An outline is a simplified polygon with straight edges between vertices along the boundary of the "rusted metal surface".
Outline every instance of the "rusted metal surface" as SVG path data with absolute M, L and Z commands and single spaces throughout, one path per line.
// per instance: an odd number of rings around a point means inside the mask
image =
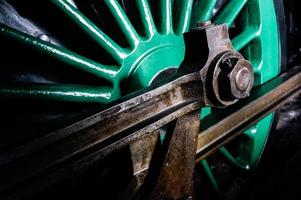
M 140 138 L 147 134 L 149 134 L 173 120 L 187 113 L 197 109 L 202 105 L 203 99 L 203 87 L 200 72 L 205 62 L 199 62 L 191 63 L 183 62 L 178 74 L 173 80 L 157 88 L 153 87 L 143 91 L 138 94 L 129 96 L 117 102 L 107 109 L 68 126 L 62 129 L 49 134 L 44 137 L 0 155 L 0 178 L 0 191 L 30 179 L 40 173 L 50 173 L 66 163 L 81 167 L 100 159 L 104 156 Z M 207 29 L 196 31 L 193 33 L 199 45 L 208 42 L 214 42 L 214 44 L 208 44 L 209 48 L 202 52 L 208 51 L 202 55 L 197 55 L 198 58 L 202 57 L 207 64 L 213 59 L 216 54 L 224 50 L 232 47 L 229 43 L 229 39 L 226 25 L 221 25 L 217 26 L 213 26 Z M 189 33 L 185 38 L 185 42 L 193 44 Z M 213 37 L 209 34 L 214 34 L 223 40 L 212 39 L 207 39 L 207 37 Z M 187 57 L 186 61 L 194 58 Z M 19 162 L 18 166 L 13 164 Z M 210 57 L 206 57 L 209 53 Z
M 183 116 L 178 119 L 176 123 L 175 127 L 163 165 L 161 169 L 158 181 L 156 185 L 153 193 L 150 199 L 158 200 L 167 199 L 165 200 L 182 199 L 187 199 L 192 198 L 193 188 L 193 177 L 197 139 L 200 124 L 199 115 L 199 111 L 194 111 Z
M 298 93 L 298 91 L 301 87 L 301 67 L 299 66 L 274 79 L 260 87 L 255 89 L 252 94 L 251 97 L 241 102 L 236 107 L 235 112 L 231 109 L 227 110 L 223 110 L 223 114 L 221 117 L 220 113 L 214 114 L 203 120 L 204 125 L 211 126 L 199 134 L 198 141 L 198 145 L 197 152 L 198 160 L 204 159 L 215 151 L 221 146 L 232 140 L 245 130 L 262 118 L 281 106 L 290 97 Z
M 209 50 L 208 59 L 204 67 L 201 71 L 202 82 L 204 89 L 204 96 L 205 104 L 209 106 L 219 107 L 222 106 L 226 106 L 232 104 L 236 101 L 230 101 L 225 105 L 216 98 L 216 96 L 219 96 L 219 91 L 213 90 L 216 79 L 214 79 L 214 71 L 218 68 L 220 63 L 216 62 L 220 57 L 222 55 L 226 52 L 230 52 L 237 53 L 233 48 L 232 44 L 229 38 L 228 30 L 227 26 L 220 26 L 220 30 L 216 31 L 218 27 L 214 26 L 213 27 L 206 29 L 207 42 Z
M 156 146 L 158 141 L 159 141 L 159 130 L 158 130 L 154 132 L 154 133 L 141 138 L 134 142 L 129 145 L 131 154 L 131 157 L 133 169 L 133 176 L 131 181 L 127 188 L 124 191 L 120 196 L 119 199 L 133 199 L 135 194 L 143 184 L 148 171 L 149 166 Z
M 242 79 L 238 75 L 241 69 L 246 68 L 245 63 L 237 66 L 239 60 L 243 60 L 242 56 L 233 50 L 228 34 L 227 27 L 223 25 L 213 26 L 185 34 L 185 41 L 187 53 L 178 73 L 173 79 L 126 97 L 108 106 L 108 108 L 47 135 L 44 137 L 4 153 L 0 154 L 0 193 L 9 192 L 16 188 L 26 193 L 33 187 L 44 187 L 55 182 L 63 177 L 84 169 L 88 166 L 116 150 L 130 144 L 133 157 L 133 172 L 136 177 L 136 182 L 128 189 L 134 193 L 140 186 L 144 180 L 153 150 L 155 141 L 154 137 L 155 131 L 174 120 L 179 119 L 177 124 L 166 155 L 165 161 L 153 194 L 153 199 L 167 198 L 171 199 L 190 198 L 192 194 L 191 183 L 196 147 L 196 137 L 199 125 L 199 119 L 196 111 L 204 104 L 214 106 L 226 106 L 236 102 L 234 93 L 234 98 L 226 102 L 221 98 L 221 90 L 213 90 L 214 86 L 219 86 L 219 74 L 213 74 L 219 69 L 222 62 L 217 62 L 219 58 L 227 59 L 231 55 L 239 55 L 236 63 L 225 63 L 231 69 L 225 73 L 221 70 L 221 74 L 227 77 L 233 73 L 229 81 L 235 81 L 234 87 L 238 85 L 241 91 L 247 93 L 252 81 L 245 84 L 235 83 Z M 203 138 L 199 138 L 200 146 L 205 148 L 198 153 L 213 149 L 216 143 L 212 141 L 218 138 L 219 134 L 206 136 L 206 143 Z M 206 43 L 208 48 L 200 49 L 200 45 Z M 231 82 L 226 89 L 231 92 Z M 145 144 L 144 149 L 138 147 Z M 250 72 L 247 76 L 254 76 Z M 237 74 L 233 72 L 237 68 Z
M 154 134 L 148 135 L 147 136 L 136 141 L 130 144 L 130 148 L 133 165 L 133 175 L 136 175 L 143 171 L 147 170 L 153 154 L 159 135 L 158 137 L 159 132 L 157 130 Z
M 63 163 L 71 162 L 85 156 L 83 163 L 87 164 L 101 158 L 111 152 L 146 134 L 152 133 L 160 127 L 177 118 L 200 107 L 202 98 L 202 90 L 198 75 L 193 74 L 182 77 L 155 89 L 116 105 L 93 116 L 83 120 L 62 130 L 52 133 L 52 140 L 46 137 L 7 153 L 0 155 L 1 166 L 0 175 L 0 191 L 4 189 L 34 176 L 37 174 L 50 170 Z M 13 162 L 22 162 L 12 168 L 9 164 Z M 26 156 L 26 153 L 30 155 L 27 159 L 22 161 L 22 157 Z M 91 156 L 91 153 L 98 154 L 95 156 Z M 89 154 L 92 158 L 89 159 Z

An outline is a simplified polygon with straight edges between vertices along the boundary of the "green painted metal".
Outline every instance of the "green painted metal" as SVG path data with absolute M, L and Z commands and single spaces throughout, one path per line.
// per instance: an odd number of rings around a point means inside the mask
M 89 73 L 106 82 L 100 86 L 69 85 L 59 84 L 39 84 L 32 86 L 0 86 L 0 96 L 21 97 L 77 102 L 95 102 L 106 103 L 117 99 L 130 92 L 150 85 L 157 74 L 167 69 L 178 68 L 184 57 L 185 48 L 182 34 L 195 26 L 197 22 L 212 20 L 216 23 L 227 23 L 230 28 L 234 23 L 239 23 L 234 27 L 241 27 L 241 33 L 232 38 L 233 46 L 253 63 L 255 75 L 255 84 L 259 85 L 276 76 L 279 72 L 279 60 L 279 47 L 277 22 L 273 0 L 231 0 L 217 15 L 213 17 L 215 5 L 219 0 L 201 0 L 197 1 L 189 0 L 181 1 L 163 0 L 157 1 L 160 5 L 158 10 L 152 10 L 148 0 L 135 0 L 143 30 L 139 30 L 134 24 L 129 17 L 117 0 L 105 0 L 104 2 L 118 26 L 129 46 L 125 47 L 120 46 L 118 42 L 113 40 L 106 32 L 97 26 L 75 7 L 66 0 L 50 0 L 54 5 L 70 19 L 105 51 L 117 63 L 113 65 L 107 65 L 80 55 L 65 47 L 55 45 L 31 36 L 4 25 L 0 23 L 0 36 L 12 39 L 43 54 L 50 56 L 69 66 Z M 242 146 L 238 157 L 234 157 L 226 148 L 220 149 L 221 153 L 236 165 L 254 167 L 258 161 L 265 143 L 272 119 L 272 115 L 260 122 L 252 129 L 246 131 L 247 141 L 242 142 Z M 204 108 L 200 118 L 210 114 L 210 108 Z M 152 17 L 157 14 L 157 18 Z
M 120 61 L 127 56 L 127 52 L 123 49 L 117 44 L 108 36 L 102 31 L 86 17 L 80 11 L 70 4 L 65 0 L 50 0 L 56 5 L 64 12 L 83 30 L 102 47 L 117 61 L 121 62 Z
M 239 159 L 235 158 L 223 145 L 219 150 L 219 152 L 225 156 L 232 164 L 240 169 L 247 170 L 251 169 L 250 168 L 249 163 L 244 164 L 239 161 Z
M 203 0 L 201 1 L 197 1 L 195 6 L 193 8 L 193 16 L 191 20 L 191 28 L 193 28 L 195 27 L 197 22 L 202 22 L 206 21 L 211 20 L 213 15 L 213 11 L 215 7 L 218 0 Z
M 111 0 L 107 0 L 105 1 L 112 14 L 115 17 L 116 21 L 121 29 L 125 37 L 131 45 L 133 47 L 137 46 L 139 42 L 139 36 L 136 31 L 135 29 L 132 25 L 130 21 L 124 12 L 121 6 L 117 1 Z
M 203 108 L 202 109 L 200 114 L 200 118 L 202 121 L 202 119 L 210 114 L 211 114 L 212 110 L 211 111 L 211 107 L 205 107 Z
M 31 36 L 2 24 L 1 25 L 0 35 L 13 39 L 44 54 L 46 54 L 72 67 L 85 71 L 108 81 L 110 84 L 99 87 L 97 95 L 94 88 L 81 93 L 81 86 L 77 93 L 70 93 L 60 92 L 57 96 L 56 100 L 69 101 L 83 101 L 81 102 L 93 101 L 102 103 L 112 101 L 117 99 L 122 95 L 141 88 L 149 86 L 156 75 L 168 68 L 178 68 L 184 57 L 185 48 L 182 33 L 189 29 L 190 18 L 191 14 L 192 0 L 182 3 L 184 11 L 179 13 L 177 17 L 178 21 L 173 21 L 171 0 L 160 0 L 161 8 L 160 12 L 162 16 L 159 23 L 155 24 L 149 4 L 147 0 L 137 1 L 140 15 L 142 19 L 146 35 L 146 37 L 138 34 L 122 7 L 117 1 L 107 0 L 105 3 L 121 30 L 130 45 L 130 48 L 120 46 L 76 8 L 65 0 L 52 0 L 51 2 L 55 5 L 81 29 L 108 53 L 118 63 L 114 66 L 109 66 L 77 54 L 64 47 L 58 46 Z M 19 90 L 22 95 L 18 95 L 18 87 L 14 88 L 4 86 L 0 88 L 0 94 L 6 96 L 14 96 L 19 97 L 23 96 L 37 98 L 38 94 L 45 97 L 38 97 L 41 99 L 54 98 L 49 95 L 51 92 L 47 93 L 47 85 L 43 85 L 42 90 L 38 87 L 23 88 Z M 103 90 L 102 88 L 112 88 L 108 96 L 104 95 L 108 93 L 107 89 Z M 49 92 L 54 87 L 49 84 Z M 66 98 L 62 97 L 66 94 Z M 104 101 L 103 96 L 106 96 Z
M 151 10 L 149 6 L 148 0 L 140 0 L 142 1 L 137 1 L 137 6 L 139 9 L 140 18 L 141 18 L 143 22 L 144 30 L 146 30 L 147 37 L 152 37 L 155 33 L 157 31 L 156 26 L 153 20 Z
M 233 43 L 234 47 L 241 51 L 244 56 L 252 62 L 255 75 L 255 85 L 260 85 L 278 75 L 280 71 L 280 51 L 279 53 L 280 40 L 278 34 L 277 19 L 273 0 L 267 0 L 263 1 L 257 0 L 249 0 L 246 6 L 249 9 L 245 9 L 241 14 L 243 31 L 242 34 L 233 39 Z M 269 115 L 252 128 L 244 133 L 250 136 L 250 133 L 254 133 L 244 142 L 242 142 L 242 146 L 249 146 L 239 150 L 239 155 L 237 158 L 239 162 L 246 166 L 247 165 L 252 169 L 256 166 L 258 162 L 265 145 L 272 122 L 273 115 Z M 250 41 L 250 45 L 246 45 L 246 41 Z M 244 35 L 245 40 L 241 39 Z
M 250 60 L 253 65 L 255 76 L 255 86 L 260 85 L 278 75 L 280 71 L 280 53 L 279 51 L 280 41 L 278 33 L 277 21 L 274 4 L 273 0 L 267 0 L 263 1 L 259 0 L 234 0 L 229 2 L 225 8 L 221 11 L 217 17 L 213 18 L 214 22 L 219 23 L 226 23 L 231 26 L 237 17 L 242 29 L 241 33 L 231 39 L 234 48 L 242 53 L 246 59 Z M 235 166 L 244 170 L 254 169 L 257 165 L 264 148 L 273 119 L 273 113 L 262 120 L 244 133 L 245 136 L 240 138 L 241 139 L 239 145 L 236 150 L 235 156 L 225 147 L 220 148 L 219 152 L 223 155 Z M 211 113 L 207 110 L 206 112 L 202 110 L 201 119 Z M 215 189 L 215 184 L 212 184 Z
M 246 29 L 240 34 L 233 39 L 232 42 L 233 47 L 238 51 L 240 51 L 242 49 L 252 41 L 257 38 L 259 37 L 260 31 L 260 27 L 254 26 L 248 26 L 250 27 L 246 27 Z
M 178 21 L 179 21 L 177 26 L 175 27 L 174 28 L 175 33 L 179 34 L 181 35 L 189 30 L 189 29 L 191 18 L 193 4 L 193 0 L 188 0 L 186 1 L 177 1 L 178 5 L 176 5 L 179 9 L 179 17 Z
M 215 20 L 215 22 L 219 24 L 224 23 L 225 23 L 229 26 L 227 27 L 231 27 L 231 26 L 236 18 L 241 11 L 243 7 L 244 7 L 248 0 L 231 0 L 221 12 L 217 17 Z M 254 17 L 256 17 L 255 14 Z
M 220 194 L 220 190 L 216 180 L 208 163 L 207 160 L 202 160 L 200 161 L 203 168 L 206 173 L 206 174 L 214 189 L 218 194 Z
M 117 73 L 118 69 L 114 66 L 106 66 L 96 62 L 77 54 L 62 47 L 59 47 L 29 35 L 21 32 L 0 23 L 0 34 L 8 37 L 26 45 L 52 57 L 56 58 L 62 62 L 89 73 L 93 74 L 109 81 L 113 81 L 113 80 Z
M 255 125 L 251 128 L 245 132 L 246 137 L 244 142 L 241 142 L 239 148 L 238 152 L 237 161 L 242 164 L 240 165 L 246 166 L 248 165 L 251 169 L 257 166 L 259 159 L 261 156 L 268 138 L 268 134 L 270 130 L 273 118 L 273 113 L 272 113 L 260 121 Z
M 65 85 L 54 84 L 50 85 L 42 84 L 37 84 L 29 86 L 12 86 L 0 87 L 0 96 L 7 98 L 14 97 L 30 98 L 51 100 L 73 102 L 85 102 L 87 103 L 92 102 L 107 103 L 110 101 L 112 88 L 106 87 L 97 87 L 77 85 L 69 85 L 65 84 Z

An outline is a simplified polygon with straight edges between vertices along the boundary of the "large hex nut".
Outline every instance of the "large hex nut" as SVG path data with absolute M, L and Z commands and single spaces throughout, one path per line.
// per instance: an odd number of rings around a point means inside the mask
M 235 65 L 230 74 L 229 75 L 230 84 L 231 88 L 231 94 L 236 98 L 240 99 L 249 96 L 251 90 L 253 86 L 254 80 L 254 76 L 252 67 L 251 63 L 244 59 L 240 59 Z
M 251 63 L 244 59 L 242 55 L 235 51 L 231 50 L 222 53 L 218 56 L 216 58 L 212 63 L 210 67 L 207 79 L 207 90 L 208 98 L 218 106 L 216 107 L 222 107 L 230 105 L 235 103 L 239 99 L 244 98 L 248 96 L 253 85 L 254 80 L 254 76 L 252 67 Z

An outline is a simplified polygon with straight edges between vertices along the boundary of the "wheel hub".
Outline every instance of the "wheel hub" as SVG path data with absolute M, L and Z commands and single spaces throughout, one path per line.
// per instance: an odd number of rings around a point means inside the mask
M 138 58 L 133 66 L 128 79 L 130 83 L 129 86 L 130 92 L 138 89 L 144 88 L 150 85 L 158 75 L 167 70 L 172 69 L 177 69 L 180 65 L 183 59 L 184 53 L 184 48 L 179 46 L 171 45 L 164 45 L 157 48 L 153 48 L 143 54 L 139 56 L 140 52 L 138 52 Z
M 65 0 L 46 1 L 25 2 L 19 1 L 15 4 L 21 4 L 21 11 L 25 8 L 30 12 L 21 12 L 22 16 L 17 15 L 18 9 L 7 9 L 14 7 L 1 4 L 0 14 L 14 18 L 7 20 L 0 19 L 1 25 L 1 38 L 7 40 L 9 45 L 2 45 L 4 49 L 2 60 L 7 60 L 12 42 L 21 44 L 25 47 L 20 51 L 18 47 L 13 50 L 14 62 L 25 70 L 29 67 L 34 67 L 35 73 L 39 74 L 42 68 L 50 67 L 58 77 L 66 73 L 72 77 L 74 71 L 79 72 L 76 82 L 65 80 L 66 76 L 62 77 L 62 82 L 32 83 L 32 85 L 1 85 L 0 92 L 1 97 L 16 99 L 21 102 L 25 98 L 52 101 L 56 103 L 64 101 L 69 105 L 73 102 L 104 104 L 115 100 L 137 89 L 146 87 L 169 76 L 171 72 L 178 68 L 183 59 L 185 50 L 183 39 L 183 33 L 188 32 L 198 22 L 207 22 L 211 20 L 217 24 L 226 23 L 234 32 L 230 34 L 233 47 L 254 65 L 255 83 L 256 87 L 279 74 L 278 65 L 279 48 L 277 21 L 273 0 L 231 0 L 216 7 L 218 0 L 206 1 L 172 1 L 168 0 L 158 1 L 158 5 L 153 7 L 155 1 L 140 0 L 136 1 L 94 1 L 98 3 L 81 3 L 81 1 Z M 239 142 L 238 148 L 233 152 L 227 152 L 228 147 L 221 148 L 220 152 L 230 161 L 241 168 L 252 169 L 256 164 L 261 154 L 268 134 L 272 119 L 271 114 L 243 134 L 247 140 Z M 57 61 L 55 66 L 40 58 L 43 64 L 37 62 L 30 66 L 23 63 L 19 56 L 28 53 L 27 49 L 36 50 L 34 60 L 43 56 Z M 239 93 L 250 85 L 250 81 L 244 77 L 249 73 L 242 69 L 231 75 L 236 81 L 232 85 Z M 23 20 L 28 17 L 29 21 L 41 25 L 41 30 L 31 32 L 37 28 Z M 213 185 L 217 187 L 211 171 L 208 165 L 206 172 Z M 21 121 L 30 124 L 30 116 L 26 116 L 17 122 L 19 128 L 25 129 L 18 123 Z M 82 79 L 83 74 L 96 79 L 93 83 Z M 55 120 L 62 122 L 67 119 L 68 111 Z M 97 45 L 93 48 L 87 48 L 87 42 L 88 38 Z M 16 109 L 12 119 L 21 113 L 30 113 Z M 92 12 L 88 12 L 81 4 L 86 4 L 86 7 L 93 6 Z M 131 10 L 124 6 L 127 2 L 135 7 Z M 115 24 L 119 29 L 102 26 Z M 18 16 L 18 22 L 26 22 L 21 27 L 14 16 Z M 76 29 L 66 29 L 66 25 L 76 27 Z M 207 161 L 203 160 L 202 165 L 206 168 Z M 20 133 L 10 138 L 20 138 Z M 196 26 L 206 26 L 206 23 L 200 23 Z M 130 45 L 124 45 L 122 40 L 127 41 Z M 57 7 L 48 7 L 50 2 Z M 3 73 L 1 78 L 6 79 L 6 73 Z M 55 37 L 59 35 L 67 35 L 67 37 Z M 27 125 L 38 130 L 35 125 Z M 8 133 L 13 132 L 9 126 Z M 51 29 L 50 25 L 54 25 L 55 29 Z M 44 124 L 50 125 L 49 120 Z M 7 63 L 12 61 L 3 64 L 4 70 Z M 74 110 L 78 110 L 78 104 Z M 37 119 L 42 118 L 38 115 Z M 82 30 L 83 34 L 79 34 Z

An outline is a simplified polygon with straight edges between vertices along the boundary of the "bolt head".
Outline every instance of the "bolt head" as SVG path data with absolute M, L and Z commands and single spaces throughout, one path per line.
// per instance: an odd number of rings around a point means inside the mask
M 229 76 L 230 83 L 231 87 L 231 92 L 233 96 L 240 99 L 249 96 L 250 90 L 251 90 L 253 85 L 254 79 L 253 71 L 251 63 L 244 59 L 240 59 L 236 64 L 232 70 Z
M 236 85 L 239 90 L 244 91 L 247 89 L 251 82 L 251 73 L 248 69 L 244 67 L 245 68 L 240 69 L 237 73 L 236 78 L 235 76 L 235 81 Z
M 253 71 L 251 63 L 244 59 L 242 55 L 237 52 L 233 50 L 234 51 L 229 51 L 221 53 L 220 56 L 216 57 L 216 61 L 212 63 L 212 67 L 211 70 L 213 70 L 212 79 L 207 79 L 212 83 L 212 87 L 208 91 L 213 90 L 210 94 L 212 99 L 222 106 L 226 106 L 231 105 L 240 99 L 249 96 L 250 91 L 253 85 L 254 79 Z
M 241 59 L 243 59 L 242 55 L 235 51 L 231 50 L 230 51 L 226 51 L 221 53 L 217 58 L 216 56 L 216 61 L 212 63 L 213 68 L 212 85 L 212 93 L 214 96 L 216 101 L 222 106 L 226 106 L 234 104 L 237 100 L 237 98 L 233 95 L 232 94 L 230 82 L 230 74 L 233 70 L 237 62 Z

